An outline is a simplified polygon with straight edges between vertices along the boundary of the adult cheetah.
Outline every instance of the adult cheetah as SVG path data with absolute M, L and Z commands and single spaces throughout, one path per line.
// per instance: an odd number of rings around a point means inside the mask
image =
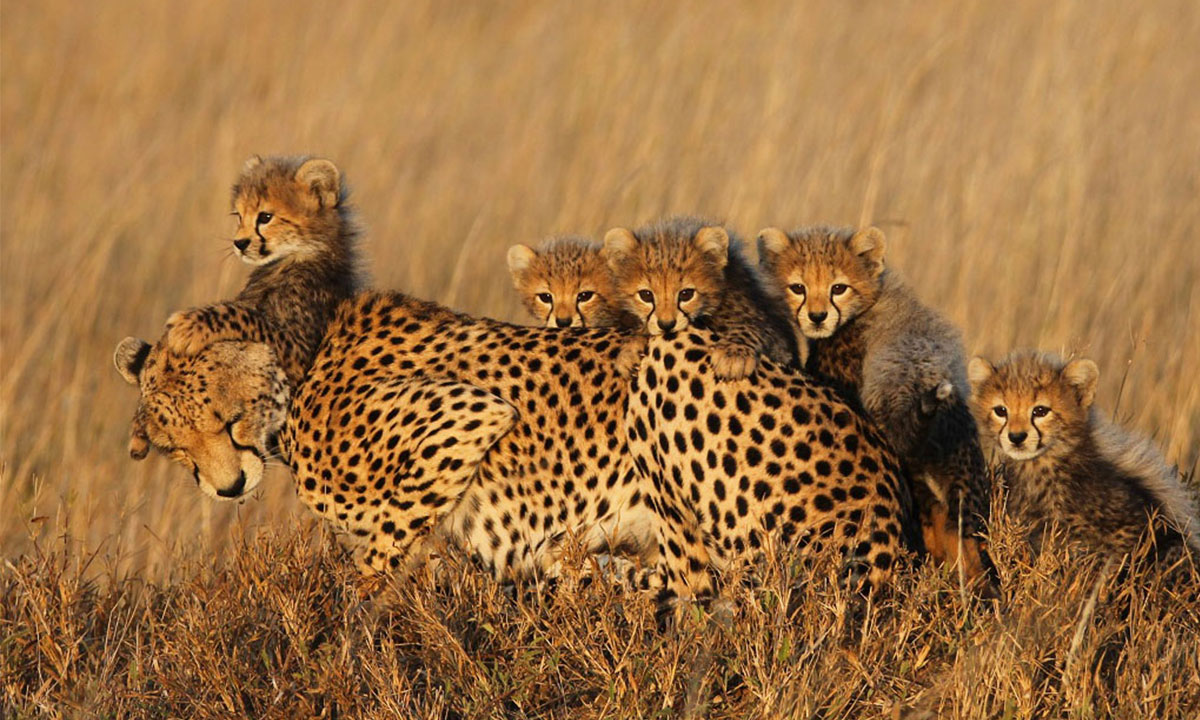
M 870 425 L 826 388 L 767 362 L 749 379 L 717 384 L 708 359 L 717 336 L 702 330 L 647 339 L 608 329 L 547 330 L 473 318 L 398 293 L 366 293 L 341 305 L 304 383 L 294 391 L 287 422 L 278 435 L 303 501 L 352 540 L 358 565 L 368 572 L 407 565 L 423 558 L 430 534 L 468 551 L 502 578 L 555 573 L 571 537 L 589 550 L 629 557 L 639 585 L 657 590 L 662 600 L 710 595 L 715 589 L 713 571 L 729 568 L 771 542 L 838 548 L 858 578 L 872 587 L 887 582 L 909 527 L 906 491 L 893 455 Z M 616 361 L 631 344 L 649 343 L 632 379 L 617 369 Z

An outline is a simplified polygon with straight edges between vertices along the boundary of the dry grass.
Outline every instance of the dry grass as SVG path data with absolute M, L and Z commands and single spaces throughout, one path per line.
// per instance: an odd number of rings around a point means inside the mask
M 313 543 L 302 539 L 306 532 L 273 532 L 238 548 L 225 562 L 183 560 L 162 585 L 113 572 L 116 558 L 57 551 L 27 555 L 0 576 L 0 699 L 19 714 L 73 717 L 703 717 L 718 718 L 1001 717 L 1185 717 L 1200 704 L 1200 608 L 1196 596 L 1200 575 L 1189 559 L 1172 574 L 1120 568 L 1125 577 L 1054 550 L 1031 563 L 1008 532 L 994 543 L 1007 590 L 1003 604 L 962 602 L 953 575 L 926 568 L 904 576 L 894 594 L 865 605 L 846 597 L 827 568 L 809 571 L 787 561 L 771 566 L 761 584 L 734 583 L 711 615 L 693 606 L 662 630 L 650 597 L 602 583 L 568 588 L 503 588 L 472 567 L 453 567 L 441 583 L 397 581 L 365 600 L 351 564 L 318 532 Z
M 156 3 L 5 0 L 0 25 L 0 550 L 16 564 L 0 571 L 4 615 L 23 629 L 1 635 L 4 680 L 32 713 L 40 701 L 161 712 L 202 697 L 221 713 L 250 700 L 268 709 L 268 677 L 286 716 L 324 691 L 353 704 L 355 682 L 370 684 L 369 701 L 431 715 L 481 699 L 496 713 L 554 715 L 547 678 L 581 693 L 578 704 L 619 714 L 676 707 L 683 679 L 663 673 L 688 648 L 687 633 L 644 636 L 644 617 L 601 621 L 609 599 L 589 599 L 571 627 L 556 627 L 547 611 L 513 604 L 464 576 L 462 595 L 406 595 L 407 603 L 380 616 L 348 599 L 344 567 L 291 531 L 305 517 L 282 473 L 244 505 L 211 505 L 164 459 L 132 464 L 124 443 L 135 396 L 110 367 L 111 349 L 126 334 L 155 337 L 169 311 L 231 295 L 247 274 L 229 255 L 226 187 L 248 154 L 310 151 L 336 159 L 354 184 L 375 282 L 497 317 L 520 318 L 501 260 L 508 244 L 562 231 L 594 232 L 680 210 L 725 218 L 748 235 L 766 224 L 875 221 L 893 237 L 891 257 L 922 295 L 964 328 L 968 348 L 996 355 L 1016 346 L 1086 352 L 1102 365 L 1100 403 L 1161 442 L 1170 459 L 1191 470 L 1200 447 L 1200 99 L 1200 63 L 1192 39 L 1200 35 L 1200 10 L 1189 0 L 1155 2 L 788 3 L 514 3 L 469 7 L 461 3 Z M 743 677 L 722 712 L 829 701 L 826 718 L 910 696 L 941 667 L 971 673 L 967 649 L 1011 637 L 1012 686 L 995 685 L 1016 707 L 1099 713 L 1143 701 L 1170 709 L 1181 683 L 1195 682 L 1195 663 L 1172 661 L 1172 602 L 1131 612 L 1129 624 L 1151 638 L 1131 649 L 1110 687 L 1064 683 L 1040 662 L 1042 642 L 1058 658 L 1089 575 L 1010 590 L 1017 607 L 1002 623 L 968 611 L 922 576 L 902 592 L 901 619 L 867 628 L 892 642 L 850 655 L 812 637 L 835 611 L 817 602 L 795 624 L 772 612 L 743 609 L 738 632 L 720 636 L 712 677 Z M 414 652 L 405 633 L 475 608 L 497 632 L 485 637 L 452 623 Z M 304 582 L 321 613 L 287 621 L 288 582 Z M 78 559 L 96 553 L 112 562 L 106 573 L 79 574 Z M 203 598 L 230 613 L 229 627 L 201 612 Z M 251 656 L 231 642 L 235 629 L 270 657 Z M 493 657 L 520 658 L 532 658 L 502 677 Z M 982 693 L 962 706 L 977 715 L 993 695 Z M 1095 623 L 1116 622 L 1112 605 L 1100 605 Z M 270 541 L 241 546 L 265 527 L 275 528 Z M 787 636 L 791 661 L 771 660 Z

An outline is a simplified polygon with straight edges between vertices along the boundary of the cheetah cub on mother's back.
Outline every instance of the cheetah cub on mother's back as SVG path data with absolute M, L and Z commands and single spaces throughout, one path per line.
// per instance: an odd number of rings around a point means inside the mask
M 807 346 L 806 370 L 833 381 L 858 400 L 884 432 L 904 462 L 913 483 L 914 496 L 921 515 L 926 546 L 933 558 L 952 562 L 958 557 L 960 513 L 963 526 L 964 568 L 971 578 L 982 574 L 989 565 L 980 538 L 990 505 L 990 483 L 967 400 L 969 393 L 962 345 L 956 328 L 918 300 L 894 272 L 884 267 L 885 237 L 879 229 L 812 227 L 789 233 L 771 227 L 758 234 L 760 267 L 778 302 L 786 307 L 799 343 Z
M 1100 370 L 1092 360 L 1078 359 L 1065 363 L 1053 356 L 1035 353 L 1015 353 L 996 366 L 978 356 L 967 367 L 974 394 L 972 405 L 986 443 L 997 451 L 1002 472 L 1008 484 L 1008 511 L 1031 525 L 1031 541 L 1036 549 L 1049 526 L 1056 523 L 1066 531 L 1069 540 L 1103 552 L 1123 553 L 1132 550 L 1146 529 L 1148 518 L 1155 513 L 1160 521 L 1154 531 L 1161 550 L 1183 541 L 1200 553 L 1200 525 L 1195 504 L 1174 469 L 1169 467 L 1150 442 L 1133 436 L 1102 418 L 1093 403 Z
M 357 231 L 347 199 L 347 191 L 338 168 L 323 158 L 251 157 L 232 189 L 232 206 L 239 225 L 232 245 L 244 262 L 256 266 L 244 288 L 234 300 L 175 313 L 168 320 L 165 341 L 170 352 L 190 357 L 219 340 L 261 341 L 272 347 L 293 388 L 303 379 L 339 302 L 354 295 L 361 287 L 356 246 Z
M 528 312 L 540 323 L 549 328 L 582 327 L 610 327 L 620 324 L 621 315 L 614 302 L 611 274 L 600 252 L 600 245 L 586 238 L 575 236 L 548 239 L 535 249 L 523 244 L 513 245 L 508 251 L 507 262 L 514 284 Z
M 634 319 L 634 325 L 653 335 L 686 329 L 693 324 L 707 326 L 719 336 L 711 355 L 713 374 L 720 379 L 742 379 L 756 370 L 759 353 L 782 366 L 794 363 L 795 343 L 786 318 L 773 306 L 755 268 L 744 259 L 740 241 L 724 228 L 693 217 L 675 217 L 634 230 L 614 228 L 605 235 L 603 253 L 612 272 L 618 298 L 624 311 Z

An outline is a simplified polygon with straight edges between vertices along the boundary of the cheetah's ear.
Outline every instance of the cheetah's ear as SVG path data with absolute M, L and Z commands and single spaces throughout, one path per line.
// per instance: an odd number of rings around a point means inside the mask
M 331 161 L 319 158 L 315 158 L 307 161 L 300 166 L 295 175 L 296 182 L 310 190 L 317 200 L 321 208 L 330 208 L 338 206 L 340 191 L 340 174 L 338 169 Z
M 693 239 L 693 245 L 702 252 L 710 256 L 719 268 L 724 268 L 728 260 L 729 237 L 727 231 L 719 226 L 709 226 L 700 229 Z
M 971 359 L 967 367 L 968 378 L 974 392 L 995 373 L 995 368 L 988 360 L 981 356 L 978 356 Z
M 790 243 L 790 240 L 786 233 L 775 227 L 770 227 L 760 231 L 757 237 L 758 252 L 760 260 L 767 255 L 780 255 L 785 251 Z
M 638 245 L 638 240 L 632 232 L 625 228 L 613 228 L 605 234 L 601 254 L 610 268 L 614 269 L 620 264 L 621 259 L 634 253 Z
M 884 266 L 883 262 L 886 243 L 884 233 L 879 229 L 873 226 L 857 231 L 850 239 L 848 245 L 851 252 L 865 260 L 873 277 L 877 277 L 883 272 Z
M 922 392 L 920 398 L 920 409 L 923 415 L 930 417 L 940 408 L 949 404 L 949 401 L 955 396 L 956 392 L 953 384 L 948 381 L 944 380 L 937 385 Z
M 133 385 L 138 385 L 140 375 L 151 347 L 148 343 L 137 338 L 127 337 L 117 346 L 113 358 L 116 369 L 127 382 Z
M 1099 376 L 1098 364 L 1089 359 L 1082 358 L 1073 360 L 1066 365 L 1061 372 L 1061 377 L 1076 390 L 1081 406 L 1086 409 L 1092 405 L 1094 399 Z
M 527 245 L 521 244 L 515 244 L 508 249 L 507 256 L 507 262 L 510 272 L 514 277 L 528 268 L 536 256 L 535 251 Z
M 263 159 L 259 154 L 254 154 L 247 159 L 243 165 L 242 172 L 244 174 L 248 173 L 263 164 Z

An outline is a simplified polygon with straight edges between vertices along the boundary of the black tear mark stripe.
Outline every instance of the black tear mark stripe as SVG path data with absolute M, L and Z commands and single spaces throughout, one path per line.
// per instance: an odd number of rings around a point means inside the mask
M 239 444 L 234 438 L 232 434 L 232 427 L 235 421 L 227 422 L 225 430 L 230 439 L 231 443 L 236 450 L 243 451 L 248 451 L 252 453 L 262 462 L 266 465 L 266 458 L 256 447 Z

